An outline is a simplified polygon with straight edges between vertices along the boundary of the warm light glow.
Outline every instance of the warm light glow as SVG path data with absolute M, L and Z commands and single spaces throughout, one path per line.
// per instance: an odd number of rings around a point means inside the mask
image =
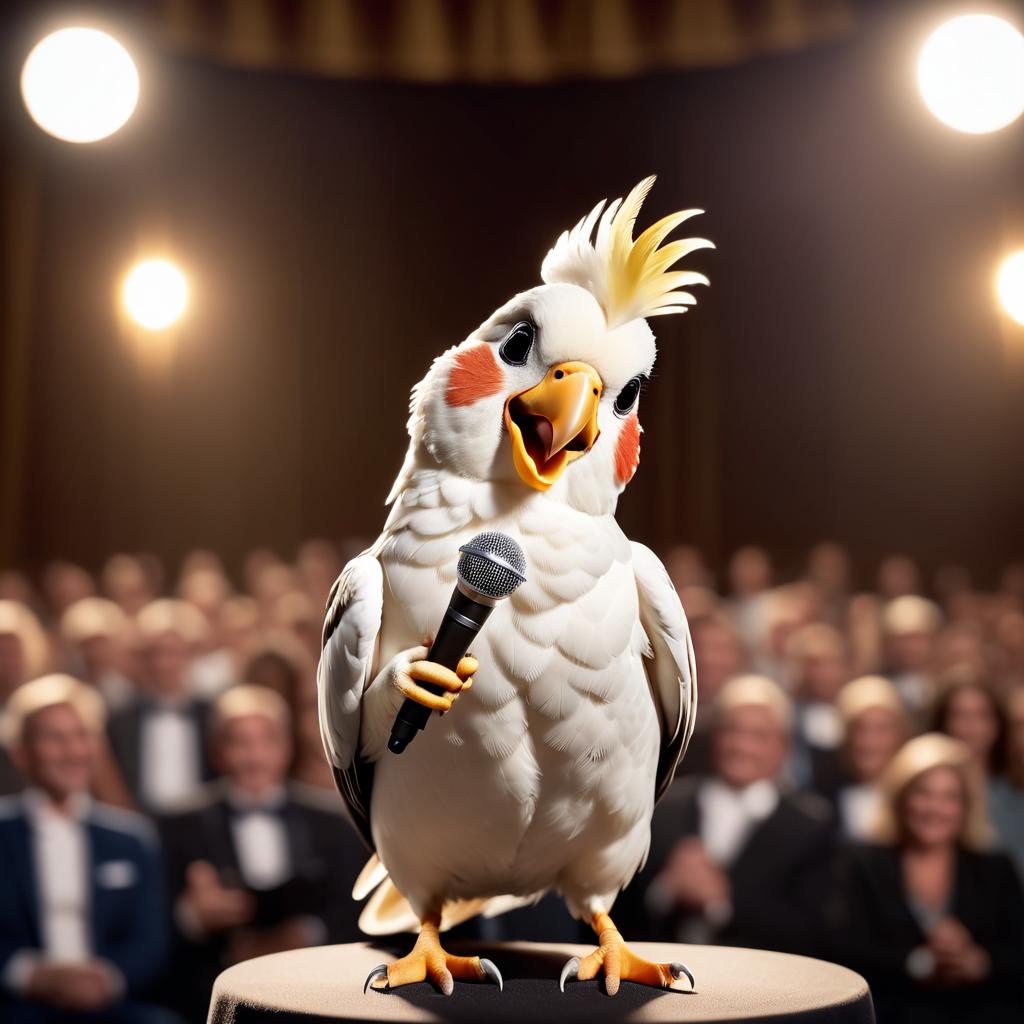
M 949 126 L 967 133 L 988 133 L 1004 127 L 1014 121 L 1024 110 L 1024 36 L 1010 23 L 994 15 L 975 14 L 956 17 L 945 23 L 930 36 L 922 49 L 918 63 L 918 84 L 925 102 L 934 115 Z
M 1024 325 L 1024 249 L 1006 258 L 1001 265 L 997 279 L 997 288 L 1000 300 L 1005 310 L 1017 323 Z
M 135 266 L 125 280 L 123 290 L 124 305 L 131 318 L 141 326 L 149 330 L 161 330 L 170 326 L 181 316 L 187 303 L 188 289 L 185 277 L 175 265 L 165 260 L 154 259 L 145 261 Z
M 66 141 L 77 143 L 94 142 L 115 132 L 127 121 L 135 109 L 139 95 L 139 78 L 131 56 L 111 35 L 94 29 L 75 27 L 62 29 L 47 36 L 34 47 L 23 65 L 21 84 L 23 99 L 33 120 L 48 133 Z

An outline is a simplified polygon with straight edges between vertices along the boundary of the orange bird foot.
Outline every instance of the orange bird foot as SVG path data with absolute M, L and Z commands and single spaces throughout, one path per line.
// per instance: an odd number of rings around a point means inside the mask
M 591 980 L 603 971 L 607 995 L 614 995 L 618 992 L 621 979 L 655 987 L 681 991 L 693 990 L 695 986 L 693 975 L 683 963 L 658 963 L 639 956 L 629 949 L 622 936 L 606 913 L 599 912 L 594 915 L 592 926 L 598 934 L 599 947 L 583 958 L 573 957 L 564 964 L 560 977 L 560 989 L 564 992 L 567 980 Z M 684 976 L 689 981 L 688 987 L 683 981 Z

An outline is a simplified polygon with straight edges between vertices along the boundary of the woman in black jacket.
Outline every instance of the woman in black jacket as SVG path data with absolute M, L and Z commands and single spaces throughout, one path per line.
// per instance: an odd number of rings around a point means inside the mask
M 1012 864 L 1004 855 L 984 851 L 988 838 L 983 784 L 969 750 L 962 743 L 938 734 L 929 734 L 909 741 L 894 759 L 883 780 L 885 803 L 876 831 L 880 844 L 852 847 L 845 862 L 837 956 L 867 977 L 874 997 L 879 1024 L 927 1024 L 1022 1021 L 1024 1012 L 1024 895 Z

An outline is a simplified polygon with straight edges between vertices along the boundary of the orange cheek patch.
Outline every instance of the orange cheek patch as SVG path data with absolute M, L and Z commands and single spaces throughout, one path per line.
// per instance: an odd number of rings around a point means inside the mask
M 624 485 L 630 481 L 639 464 L 640 444 L 640 428 L 638 416 L 635 412 L 625 421 L 617 443 L 615 457 L 615 471 L 618 482 Z
M 495 394 L 501 391 L 504 381 L 503 374 L 492 353 L 490 346 L 483 342 L 469 346 L 455 357 L 455 364 L 449 375 L 445 398 L 448 405 L 454 407 L 470 405 L 481 399 Z

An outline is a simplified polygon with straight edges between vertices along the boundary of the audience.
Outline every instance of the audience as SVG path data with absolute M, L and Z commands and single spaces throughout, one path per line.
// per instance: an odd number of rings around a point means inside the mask
M 692 545 L 671 548 L 665 558 L 690 620 L 700 691 L 696 728 L 678 777 L 655 812 L 648 863 L 616 903 L 616 917 L 630 938 L 733 943 L 826 956 L 865 972 L 874 987 L 880 1022 L 1022 1018 L 1018 994 L 1006 980 L 1022 970 L 1018 870 L 1024 879 L 1024 564 L 1006 566 L 993 593 L 981 592 L 963 565 L 926 573 L 907 555 L 892 555 L 879 566 L 874 591 L 857 591 L 847 551 L 828 542 L 815 546 L 797 574 L 757 546 L 739 549 L 728 563 L 728 595 L 716 592 L 714 567 Z M 368 854 L 344 817 L 320 740 L 315 675 L 323 602 L 343 563 L 367 544 L 355 538 L 337 545 L 318 539 L 303 544 L 292 563 L 266 548 L 249 553 L 236 579 L 213 551 L 192 551 L 173 576 L 150 554 L 115 554 L 96 577 L 72 562 L 54 562 L 37 575 L 0 571 L 0 712 L 11 746 L 0 746 L 0 794 L 17 794 L 0 801 L 0 978 L 2 1019 L 137 1021 L 205 1018 L 212 979 L 228 963 L 273 950 L 360 938 L 351 887 Z M 570 941 L 582 934 L 555 895 L 532 907 L 460 926 L 468 937 Z M 56 878 L 47 843 L 66 857 L 92 856 L 101 869 L 75 884 Z M 109 809 L 110 804 L 141 808 L 149 819 Z M 154 885 L 139 886 L 158 872 L 157 835 L 164 867 Z
M 105 713 L 101 699 L 93 688 L 65 675 L 49 675 L 21 685 L 8 700 L 3 719 L 4 740 L 27 785 L 22 795 L 6 797 L 0 805 L 0 847 L 4 868 L 0 873 L 0 978 L 3 984 L 2 1017 L 8 1022 L 96 1020 L 148 1023 L 174 1019 L 166 1011 L 137 1002 L 156 980 L 164 963 L 167 939 L 161 870 L 154 828 L 143 817 L 92 802 L 88 792 Z
M 878 844 L 854 847 L 849 851 L 841 916 L 831 934 L 840 957 L 868 977 L 880 1021 L 930 1024 L 1019 1021 L 1024 1013 L 1024 891 L 1006 854 L 989 852 L 984 786 L 977 758 L 964 744 L 935 732 L 910 740 L 890 763 L 883 780 L 884 800 L 874 831 Z

